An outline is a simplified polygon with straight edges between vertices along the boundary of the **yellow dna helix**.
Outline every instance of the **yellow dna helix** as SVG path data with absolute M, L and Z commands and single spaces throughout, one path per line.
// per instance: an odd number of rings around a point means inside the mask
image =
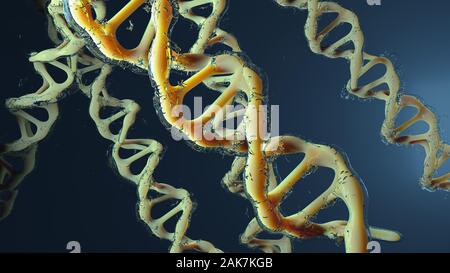
M 256 67 L 240 54 L 241 49 L 235 37 L 219 28 L 218 23 L 226 7 L 226 0 L 153 0 L 131 0 L 110 19 L 106 18 L 107 2 L 96 0 L 51 0 L 47 7 L 50 20 L 49 35 L 57 46 L 31 56 L 30 60 L 43 79 L 43 86 L 35 93 L 7 100 L 7 107 L 17 118 L 22 135 L 20 139 L 12 143 L 2 145 L 0 151 L 0 174 L 1 190 L 10 192 L 10 198 L 1 202 L 3 219 L 9 214 L 17 193 L 17 186 L 33 168 L 36 144 L 47 135 L 58 116 L 57 102 L 67 89 L 74 85 L 90 100 L 89 112 L 101 136 L 114 144 L 112 156 L 120 175 L 136 184 L 139 194 L 139 215 L 155 236 L 171 241 L 170 252 L 181 252 L 189 249 L 204 252 L 222 252 L 209 242 L 201 240 L 193 240 L 186 236 L 193 204 L 188 191 L 154 181 L 153 173 L 158 164 L 163 145 L 152 139 L 127 139 L 127 133 L 134 123 L 140 106 L 132 100 L 121 100 L 110 96 L 105 86 L 114 66 L 126 67 L 135 72 L 149 72 L 155 91 L 155 104 L 163 122 L 171 128 L 179 129 L 196 147 L 208 150 L 217 150 L 236 156 L 229 172 L 224 176 L 223 183 L 229 190 L 246 198 L 252 203 L 256 215 L 240 238 L 242 243 L 266 252 L 291 252 L 291 238 L 305 239 L 326 236 L 332 239 L 344 238 L 346 252 L 366 252 L 368 237 L 391 241 L 400 240 L 399 234 L 389 230 L 367 227 L 364 214 L 364 198 L 360 183 L 341 154 L 334 148 L 309 142 L 294 136 L 268 137 L 264 132 L 267 122 L 267 116 L 263 109 L 266 101 L 263 83 Z M 386 117 L 381 133 L 392 143 L 423 145 L 426 151 L 422 185 L 432 189 L 449 189 L 450 173 L 434 179 L 434 174 L 450 156 L 450 146 L 442 143 L 438 130 L 436 116 L 415 97 L 398 94 L 399 80 L 391 62 L 385 58 L 373 56 L 363 52 L 363 36 L 356 15 L 335 3 L 310 0 L 277 0 L 278 5 L 295 7 L 308 12 L 305 33 L 312 51 L 331 58 L 347 58 L 350 62 L 351 79 L 348 85 L 349 92 L 363 98 L 373 97 L 386 102 Z M 280 206 L 295 184 L 312 170 L 319 167 L 333 169 L 335 176 L 328 189 L 300 211 L 291 215 L 283 215 Z M 116 36 L 117 29 L 139 8 L 147 9 L 150 14 L 144 34 L 135 48 L 128 49 L 121 45 Z M 219 95 L 211 106 L 195 119 L 188 119 L 178 110 L 189 92 L 201 84 Z M 199 29 L 198 37 L 188 52 L 181 52 L 171 44 L 171 28 L 176 27 L 174 13 L 195 23 Z M 333 204 L 336 199 L 342 199 L 349 210 L 349 219 L 316 224 L 312 219 L 320 210 Z M 290 174 L 280 180 L 275 174 L 273 165 L 277 158 L 291 154 L 303 154 L 304 158 Z M 350 23 L 353 28 L 348 35 L 329 46 L 322 46 L 323 39 L 339 25 Z M 383 77 L 361 87 L 357 80 L 378 64 L 384 64 L 388 70 Z M 396 117 L 403 108 L 412 106 L 418 109 L 417 116 L 395 128 Z M 178 200 L 178 204 L 158 219 L 152 218 L 152 211 L 155 206 L 170 200 Z M 236 129 L 214 130 L 209 129 L 235 116 L 242 116 L 243 120 Z M 420 120 L 429 124 L 429 131 L 420 135 L 400 135 Z M 46 69 L 49 64 L 66 72 L 67 79 L 63 84 L 56 83 Z M 336 19 L 322 31 L 318 32 L 317 21 L 323 13 L 337 13 Z M 48 111 L 48 120 L 40 121 L 26 113 L 23 109 L 37 107 Z M 17 171 L 6 161 L 9 156 L 17 156 L 26 161 L 24 170 Z M 210 55 L 205 53 L 206 49 L 218 44 L 226 45 L 229 50 L 220 54 Z M 132 163 L 147 156 L 147 163 L 140 173 L 133 173 L 130 168 Z M 187 79 L 173 86 L 169 79 L 172 71 L 183 72 Z M 210 4 L 213 10 L 209 16 L 196 15 L 193 8 Z M 264 239 L 257 236 L 264 230 L 283 235 L 280 239 Z M 163 225 L 181 212 L 174 231 L 167 231 Z M 122 119 L 122 128 L 117 134 L 110 130 L 111 123 Z M 100 114 L 103 108 L 114 108 L 116 113 L 104 119 Z M 98 70 L 98 75 L 92 82 L 86 82 L 85 75 Z M 227 113 L 227 106 L 238 104 L 244 109 Z M 135 155 L 125 158 L 120 157 L 123 150 L 135 151 Z M 389 90 L 373 91 L 378 85 L 388 84 Z M 354 49 L 339 50 L 345 45 L 352 42 Z M 149 197 L 152 190 L 160 195 L 155 198 Z

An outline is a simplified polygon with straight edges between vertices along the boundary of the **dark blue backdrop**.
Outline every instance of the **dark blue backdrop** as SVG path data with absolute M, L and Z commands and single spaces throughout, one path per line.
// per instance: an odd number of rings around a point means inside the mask
M 431 193 L 421 189 L 418 182 L 421 173 L 424 154 L 420 148 L 408 148 L 384 145 L 379 132 L 383 116 L 383 105 L 379 102 L 342 99 L 341 92 L 349 77 L 348 64 L 343 61 L 331 60 L 310 53 L 302 30 L 307 13 L 278 7 L 272 0 L 231 0 L 228 11 L 221 23 L 222 28 L 234 34 L 251 60 L 264 71 L 269 81 L 270 103 L 281 105 L 281 133 L 300 135 L 312 141 L 334 145 L 345 151 L 353 167 L 362 178 L 369 193 L 368 215 L 370 224 L 400 231 L 403 235 L 402 242 L 382 244 L 382 252 L 450 252 L 449 217 L 450 201 L 446 192 Z M 107 152 L 111 145 L 99 136 L 88 114 L 88 101 L 80 94 L 75 94 L 61 101 L 61 115 L 51 135 L 40 144 L 36 169 L 22 184 L 13 212 L 0 226 L 0 251 L 64 252 L 67 241 L 80 241 L 83 251 L 141 251 L 166 252 L 169 244 L 152 236 L 136 216 L 136 188 L 116 175 L 109 166 Z M 450 65 L 449 2 L 440 0 L 421 1 L 415 0 L 383 1 L 380 7 L 369 7 L 365 1 L 338 1 L 358 13 L 366 40 L 366 51 L 391 57 L 400 73 L 403 91 L 419 96 L 438 113 L 444 139 L 449 140 Z M 249 250 L 238 243 L 238 237 L 252 216 L 252 209 L 248 202 L 225 191 L 219 182 L 229 167 L 233 159 L 216 153 L 198 153 L 183 143 L 173 141 L 154 111 L 152 102 L 153 92 L 148 78 L 117 69 L 110 85 L 111 92 L 118 97 L 136 99 L 143 108 L 134 134 L 159 140 L 168 149 L 156 172 L 156 180 L 188 189 L 198 204 L 188 233 L 190 237 L 208 239 L 224 251 L 243 252 Z M 1 100 L 30 92 L 39 86 L 39 81 L 27 59 L 28 53 L 52 46 L 46 35 L 46 18 L 37 11 L 31 0 L 5 2 L 1 48 L 2 74 Z M 285 212 L 297 211 L 330 182 L 330 171 L 320 170 L 297 186 L 284 207 Z M 328 252 L 343 251 L 343 247 L 325 238 L 295 243 L 295 252 Z M 8 141 L 15 124 L 13 119 L 2 106 L 0 112 L 0 142 Z M 343 205 L 320 214 L 319 220 L 346 216 Z M 176 31 L 180 44 L 192 38 L 192 30 L 180 28 Z M 280 172 L 285 173 L 296 164 L 296 160 L 280 160 Z

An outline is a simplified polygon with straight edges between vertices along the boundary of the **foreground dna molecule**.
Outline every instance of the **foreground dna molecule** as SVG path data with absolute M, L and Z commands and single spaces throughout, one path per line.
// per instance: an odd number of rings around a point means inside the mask
M 0 220 L 9 215 L 16 199 L 19 185 L 34 168 L 37 144 L 47 136 L 58 117 L 58 101 L 74 86 L 90 100 L 89 113 L 101 136 L 113 144 L 111 154 L 119 174 L 136 185 L 138 189 L 138 215 L 155 236 L 171 242 L 170 252 L 193 250 L 201 252 L 223 252 L 210 242 L 187 237 L 193 206 L 189 191 L 156 181 L 152 175 L 157 169 L 163 147 L 157 140 L 129 138 L 128 134 L 141 107 L 132 100 L 115 98 L 108 93 L 106 82 L 113 74 L 113 68 L 119 66 L 132 72 L 149 75 L 155 93 L 154 106 L 164 124 L 181 132 L 196 149 L 216 151 L 235 157 L 229 172 L 225 174 L 222 182 L 230 191 L 247 199 L 254 208 L 255 216 L 248 224 L 240 238 L 242 243 L 265 252 L 291 252 L 291 240 L 324 237 L 344 240 L 346 252 L 367 252 L 368 238 L 397 242 L 401 238 L 398 232 L 368 226 L 364 212 L 364 196 L 361 183 L 351 169 L 342 154 L 333 147 L 312 143 L 295 136 L 268 136 L 264 133 L 268 118 L 263 109 L 267 99 L 263 82 L 256 66 L 243 56 L 237 38 L 219 27 L 219 21 L 226 9 L 227 0 L 131 0 L 111 18 L 106 18 L 109 2 L 100 0 L 50 0 L 46 5 L 49 21 L 48 35 L 56 47 L 31 54 L 29 59 L 44 83 L 36 92 L 6 101 L 6 107 L 17 120 L 21 135 L 15 142 L 0 144 L 0 190 L 3 194 L 0 200 Z M 308 13 L 304 31 L 311 51 L 332 59 L 343 58 L 349 62 L 351 77 L 346 87 L 349 94 L 365 99 L 372 98 L 385 102 L 385 118 L 380 132 L 387 142 L 394 144 L 422 146 L 426 152 L 421 180 L 422 187 L 431 190 L 450 190 L 450 172 L 441 176 L 435 175 L 450 156 L 450 146 L 442 142 L 436 116 L 416 97 L 399 94 L 400 80 L 390 60 L 364 52 L 364 37 L 356 14 L 336 3 L 316 0 L 276 0 L 280 6 L 295 8 Z M 328 168 L 334 170 L 334 178 L 327 189 L 308 205 L 296 213 L 285 216 L 279 208 L 295 184 L 315 168 Z M 116 31 L 138 8 L 147 11 L 149 21 L 137 47 L 127 49 L 117 40 Z M 198 117 L 191 119 L 178 110 L 183 104 L 186 95 L 200 84 L 219 95 L 213 104 Z M 176 26 L 177 15 L 191 21 L 200 28 L 195 42 L 187 52 L 183 52 L 174 45 L 171 39 L 171 29 Z M 314 217 L 322 209 L 328 208 L 338 199 L 342 199 L 348 210 L 348 219 L 321 223 L 313 222 Z M 304 159 L 285 177 L 280 179 L 273 170 L 276 160 L 291 154 L 304 154 Z M 382 65 L 387 69 L 383 76 L 364 85 L 360 85 L 360 79 L 378 65 Z M 324 44 L 325 38 L 342 24 L 349 24 L 351 29 L 347 34 L 330 44 Z M 401 111 L 410 106 L 418 110 L 412 118 L 396 127 L 396 121 Z M 428 124 L 428 132 L 414 135 L 404 134 L 406 130 L 419 122 Z M 162 216 L 156 219 L 152 213 L 155 206 L 164 205 L 169 201 L 178 201 Z M 24 110 L 36 107 L 47 112 L 47 120 L 38 119 Z M 235 129 L 219 128 L 223 122 L 239 116 L 243 118 Z M 50 65 L 66 74 L 65 82 L 56 81 L 49 71 Z M 325 14 L 334 14 L 336 18 L 320 30 L 317 22 Z M 147 162 L 139 173 L 132 172 L 130 165 L 144 157 Z M 169 79 L 172 71 L 184 75 L 184 80 L 175 85 Z M 194 11 L 201 6 L 211 6 L 212 12 L 207 16 L 199 15 Z M 265 239 L 259 236 L 264 231 L 279 234 L 281 239 Z M 204 53 L 217 44 L 228 49 L 216 54 Z M 174 230 L 166 230 L 164 224 L 176 216 L 178 220 Z M 111 130 L 110 124 L 121 120 L 121 128 L 118 133 Z M 100 114 L 104 108 L 115 109 L 114 113 L 106 118 Z M 10 162 L 11 158 L 22 160 L 24 166 L 19 169 Z M 239 105 L 241 110 L 227 111 L 229 105 Z M 87 75 L 97 71 L 97 76 L 91 81 Z M 128 157 L 123 156 L 123 150 L 134 153 Z M 158 193 L 154 199 L 149 193 Z

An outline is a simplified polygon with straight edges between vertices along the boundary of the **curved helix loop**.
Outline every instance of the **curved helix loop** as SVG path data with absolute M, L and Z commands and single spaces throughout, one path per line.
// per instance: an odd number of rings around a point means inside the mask
M 279 232 L 299 238 L 307 238 L 325 235 L 345 238 L 347 251 L 354 252 L 366 251 L 367 237 L 363 213 L 363 197 L 359 182 L 349 171 L 343 158 L 333 149 L 326 146 L 310 144 L 293 137 L 273 138 L 267 143 L 260 131 L 265 123 L 260 108 L 263 103 L 262 82 L 258 74 L 235 53 L 212 56 L 188 53 L 184 54 L 176 53 L 170 46 L 169 33 L 173 15 L 171 1 L 153 1 L 151 18 L 156 31 L 150 52 L 149 71 L 157 90 L 162 115 L 167 123 L 183 132 L 198 146 L 206 148 L 220 148 L 230 151 L 248 154 L 245 170 L 245 192 L 254 205 L 260 224 L 270 231 Z M 246 140 L 226 140 L 218 138 L 214 133 L 204 131 L 203 126 L 215 119 L 216 111 L 207 110 L 194 120 L 185 119 L 180 112 L 174 114 L 173 110 L 182 105 L 184 96 L 195 87 L 206 81 L 210 83 L 218 78 L 227 80 L 224 88 L 218 89 L 223 92 L 213 104 L 220 110 L 234 99 L 240 91 L 245 93 L 247 102 L 244 121 Z M 282 199 L 308 168 L 316 165 L 335 169 L 336 177 L 329 190 L 323 194 L 325 198 L 316 202 L 298 214 L 285 217 L 279 212 L 279 205 Z M 269 157 L 294 152 L 307 154 L 308 159 L 302 162 L 290 176 L 268 192 L 267 187 L 269 179 Z M 324 224 L 310 223 L 309 218 L 324 206 L 335 198 L 343 198 L 349 209 L 350 217 L 348 222 L 340 221 Z M 179 85 L 174 86 L 169 83 L 170 69 L 192 72 L 195 74 Z M 393 232 L 374 229 L 374 233 L 383 239 L 398 240 L 398 235 Z M 83 21 L 77 21 L 91 38 L 98 39 L 103 46 L 102 35 L 97 35 L 96 30 L 90 31 L 89 25 L 83 25 Z M 71 12 L 80 14 L 80 8 L 85 9 L 81 1 L 68 0 Z M 121 61 L 129 60 L 133 65 L 133 56 L 121 56 Z M 200 131 L 193 129 L 199 123 Z M 113 54 L 108 58 L 115 59 Z M 111 38 L 106 36 L 105 41 Z
M 351 94 L 363 98 L 374 98 L 385 102 L 385 119 L 382 126 L 381 133 L 389 143 L 408 145 L 419 145 L 423 147 L 426 153 L 421 181 L 422 186 L 430 190 L 440 189 L 445 190 L 450 190 L 450 173 L 445 174 L 438 177 L 434 177 L 436 173 L 448 158 L 448 144 L 443 143 L 439 132 L 437 119 L 434 113 L 417 98 L 413 96 L 399 94 L 400 80 L 391 61 L 387 58 L 371 55 L 363 51 L 364 45 L 364 36 L 357 16 L 353 12 L 342 7 L 338 3 L 313 0 L 277 0 L 277 3 L 283 6 L 289 6 L 308 11 L 308 16 L 305 26 L 305 33 L 310 47 L 313 52 L 330 58 L 344 58 L 350 62 L 350 68 L 351 78 L 347 85 L 347 91 Z M 339 26 L 344 24 L 351 24 L 351 30 L 343 37 L 328 46 L 323 44 L 324 39 Z M 359 85 L 359 80 L 377 65 L 385 66 L 386 72 L 381 77 L 363 85 Z M 416 108 L 417 112 L 413 117 L 396 127 L 396 121 L 401 111 L 408 107 Z M 321 30 L 318 29 L 318 21 L 322 15 L 328 13 L 337 14 L 336 18 Z M 424 121 L 428 125 L 428 129 L 425 133 L 415 134 L 403 134 L 408 129 Z M 387 84 L 388 90 L 375 90 Z M 344 48 L 348 44 L 352 45 L 353 49 Z
M 154 26 L 151 17 L 138 45 L 132 49 L 127 49 L 117 40 L 116 33 L 119 27 L 137 10 L 142 6 L 148 5 L 148 0 L 131 0 L 118 12 L 109 20 L 95 18 L 92 8 L 98 7 L 97 1 L 85 0 L 64 0 L 66 9 L 66 16 L 68 21 L 71 25 L 78 33 L 93 42 L 88 44 L 89 49 L 102 59 L 106 59 L 114 63 L 131 65 L 139 70 L 148 70 L 148 53 L 150 46 L 155 34 Z M 181 17 L 182 16 L 194 22 L 201 27 L 196 41 L 189 52 L 195 54 L 202 53 L 207 46 L 211 46 L 219 42 L 225 44 L 238 51 L 239 47 L 233 36 L 224 31 L 216 28 L 216 24 L 225 8 L 225 0 L 181 1 L 178 2 Z M 197 6 L 206 4 L 211 2 L 213 6 L 212 14 L 206 18 L 202 16 L 195 15 L 191 10 Z M 214 34 L 214 38 L 210 37 Z
M 240 242 L 251 248 L 256 248 L 266 253 L 288 253 L 292 252 L 292 247 L 290 237 L 285 235 L 278 239 L 269 239 L 257 238 L 258 234 L 262 233 L 264 229 L 259 223 L 257 218 L 253 218 L 250 222 L 240 238 Z M 231 192 L 246 198 L 244 185 L 244 181 L 241 179 L 246 166 L 246 157 L 236 157 L 232 164 L 231 170 L 223 177 L 222 184 Z M 276 187 L 277 183 L 275 174 L 272 162 L 269 165 L 269 173 L 268 190 L 271 191 Z

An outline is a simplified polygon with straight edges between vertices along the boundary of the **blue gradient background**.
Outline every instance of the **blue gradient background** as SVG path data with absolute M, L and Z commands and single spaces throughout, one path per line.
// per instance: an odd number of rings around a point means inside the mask
M 411 148 L 388 146 L 382 142 L 379 131 L 384 115 L 382 102 L 342 99 L 341 92 L 349 77 L 348 64 L 341 60 L 332 60 L 310 53 L 302 30 L 307 13 L 279 7 L 271 0 L 231 0 L 228 11 L 221 23 L 222 28 L 234 34 L 249 57 L 268 77 L 270 103 L 280 105 L 281 133 L 299 135 L 311 141 L 333 145 L 344 151 L 369 192 L 368 215 L 369 224 L 401 231 L 403 239 L 396 243 L 381 242 L 382 252 L 450 252 L 449 217 L 450 201 L 446 192 L 428 192 L 421 189 L 417 181 L 421 175 L 424 152 L 418 147 Z M 140 251 L 165 252 L 170 244 L 154 237 L 138 219 L 136 213 L 136 187 L 115 174 L 107 162 L 110 144 L 100 137 L 88 114 L 88 100 L 78 93 L 61 101 L 61 116 L 50 136 L 40 144 L 36 170 L 22 183 L 13 212 L 0 226 L 0 252 L 65 252 L 66 242 L 78 240 L 84 252 L 117 251 L 135 252 Z M 445 140 L 449 141 L 450 63 L 449 2 L 441 0 L 411 0 L 383 1 L 380 7 L 369 7 L 365 1 L 337 1 L 355 11 L 359 16 L 366 40 L 365 50 L 373 54 L 384 54 L 393 59 L 402 79 L 402 91 L 419 96 L 437 113 Z M 216 246 L 228 252 L 250 251 L 238 243 L 239 234 L 243 232 L 253 213 L 250 203 L 222 189 L 220 180 L 231 164 L 232 158 L 213 153 L 198 153 L 183 143 L 173 141 L 157 117 L 152 104 L 153 92 L 148 78 L 117 69 L 110 85 L 111 92 L 121 98 L 134 98 L 143 108 L 133 134 L 159 140 L 168 149 L 155 174 L 157 180 L 188 189 L 198 204 L 187 235 L 212 241 Z M 52 47 L 46 33 L 45 17 L 36 10 L 31 0 L 5 2 L 1 48 L 2 74 L 1 100 L 27 93 L 39 86 L 39 81 L 26 57 L 28 53 Z M 287 212 L 294 212 L 311 200 L 330 183 L 331 171 L 320 170 L 295 187 L 282 209 Z M 295 252 L 343 252 L 343 246 L 327 239 L 315 239 L 295 243 Z M 15 122 L 2 106 L 0 110 L 0 142 L 8 141 Z M 319 215 L 320 221 L 346 217 L 345 206 L 338 204 Z M 292 158 L 279 160 L 280 173 L 285 174 L 298 162 Z M 186 38 L 196 35 L 184 32 Z

